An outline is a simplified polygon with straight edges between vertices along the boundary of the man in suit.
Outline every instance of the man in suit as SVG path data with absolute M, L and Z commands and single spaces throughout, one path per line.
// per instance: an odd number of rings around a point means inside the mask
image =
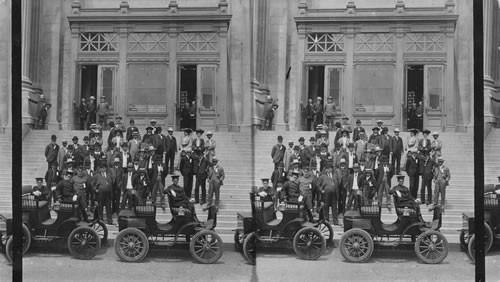
M 333 166 L 331 163 L 327 163 L 324 173 L 320 176 L 318 181 L 319 191 L 321 191 L 322 198 L 323 204 L 323 218 L 327 221 L 329 221 L 329 210 L 332 210 L 333 221 L 331 222 L 335 225 L 340 225 L 338 218 L 338 206 L 339 186 L 339 182 L 336 178 L 333 172 Z
M 419 161 L 417 157 L 418 152 L 416 151 L 412 151 L 410 156 L 407 158 L 405 168 L 409 178 L 410 187 L 409 187 L 412 197 L 416 199 L 417 197 L 418 192 L 419 176 Z
M 43 186 L 43 182 L 44 178 L 40 177 L 36 177 L 38 178 L 35 178 L 36 182 L 36 185 L 32 187 L 32 194 L 36 197 L 34 198 L 40 201 L 48 201 L 50 207 L 50 199 L 52 195 L 51 190 L 51 189 L 44 185 Z
M 153 136 L 153 132 L 152 134 L 153 128 L 152 126 L 147 126 L 146 129 L 146 134 L 144 134 L 144 135 L 141 142 L 144 143 L 152 144 Z
M 284 158 L 284 170 L 287 171 L 288 171 L 289 168 L 292 160 L 292 157 L 294 153 L 293 149 L 294 145 L 294 143 L 295 142 L 291 141 L 289 143 L 288 141 L 289 149 L 288 147 L 285 151 Z
M 349 137 L 349 132 L 348 130 L 343 128 L 341 131 L 342 136 L 338 141 L 338 147 L 340 147 L 342 151 L 346 152 L 349 144 L 351 143 Z
M 277 169 L 279 163 L 284 163 L 284 157 L 286 148 L 285 147 L 282 143 L 283 142 L 283 138 L 281 135 L 277 137 L 277 144 L 273 146 L 272 150 L 271 155 L 274 165 L 274 169 Z
M 95 124 L 96 122 L 96 109 L 97 107 L 95 102 L 96 102 L 95 98 L 94 96 L 90 96 L 89 101 L 89 103 L 87 103 L 87 107 L 88 117 L 87 125 Z
M 368 141 L 368 143 L 373 144 L 375 146 L 380 146 L 379 139 L 380 133 L 379 135 L 380 129 L 379 127 L 373 127 L 372 130 L 373 133 L 372 134 L 369 138 Z
M 202 137 L 204 130 L 200 129 L 197 129 L 196 132 L 196 136 L 193 141 L 192 144 L 192 149 L 196 154 L 200 154 L 204 152 L 205 148 L 205 143 L 203 138 Z
M 431 157 L 435 163 L 436 161 L 437 163 L 437 159 L 442 156 L 441 150 L 443 145 L 441 140 L 437 139 L 439 138 L 439 133 L 435 131 L 432 135 L 434 139 L 431 142 Z
M 51 197 L 49 197 L 48 202 L 50 207 L 52 203 L 56 201 L 56 194 L 52 191 L 54 191 L 56 186 L 59 182 L 61 179 L 60 173 L 57 169 L 58 165 L 56 161 L 55 161 L 51 164 L 51 168 L 48 169 L 46 173 L 44 178 L 47 185 L 50 188 L 51 192 Z
M 160 205 L 163 210 L 165 210 L 165 198 L 162 192 L 164 188 L 164 179 L 166 175 L 164 173 L 164 169 L 162 163 L 162 158 L 160 155 L 156 155 L 152 158 L 154 158 L 154 163 L 151 169 L 148 170 L 148 174 L 150 181 L 150 189 L 152 192 L 152 203 L 155 204 L 157 203 L 157 196 L 159 192 L 160 198 Z
M 422 157 L 419 163 L 419 173 L 422 177 L 421 190 L 420 194 L 421 196 L 421 203 L 426 203 L 426 205 L 432 204 L 432 181 L 434 176 L 433 174 L 435 165 L 434 161 L 430 158 L 429 153 L 426 148 L 422 152 Z M 427 189 L 427 201 L 425 196 Z
M 333 168 L 336 169 L 340 167 L 340 161 L 341 159 L 345 159 L 346 156 L 344 151 L 341 150 L 341 147 L 336 147 L 334 152 L 332 154 L 332 158 Z
M 359 132 L 359 138 L 358 140 L 354 142 L 354 150 L 358 159 L 364 158 L 363 157 L 367 148 L 367 141 L 365 138 L 365 132 L 363 131 L 361 132 Z
M 352 174 L 354 169 L 354 164 L 358 163 L 358 158 L 355 153 L 354 150 L 354 145 L 353 143 L 349 143 L 347 152 L 344 155 L 345 158 L 347 162 L 347 168 L 348 168 L 350 173 Z
M 311 131 L 313 129 L 314 121 L 314 114 L 313 110 L 314 106 L 313 101 L 312 99 L 308 99 L 308 104 L 304 107 L 303 105 L 302 107 L 302 111 L 305 115 L 306 119 L 306 129 L 307 131 Z
M 106 209 L 106 215 L 107 219 L 106 223 L 109 225 L 113 225 L 111 203 L 112 205 L 113 180 L 107 168 L 107 164 L 102 162 L 99 171 L 99 172 L 95 174 L 93 180 L 92 179 L 93 184 L 94 192 L 97 196 L 99 219 L 103 220 L 104 206 Z
M 438 205 L 439 195 L 441 195 L 441 205 L 443 209 L 444 209 L 446 201 L 445 197 L 446 195 L 446 188 L 449 184 L 449 183 L 451 176 L 449 169 L 445 166 L 444 165 L 444 160 L 441 156 L 438 159 L 438 164 L 434 169 L 434 181 L 435 185 L 434 200 L 434 205 Z
M 126 130 L 125 126 L 122 121 L 122 117 L 120 116 L 116 116 L 115 119 L 115 128 L 119 130 L 123 133 L 124 132 L 126 132 Z
M 205 143 L 205 147 L 208 152 L 208 161 L 211 162 L 211 159 L 214 155 L 215 157 L 216 141 L 213 137 L 213 133 L 210 131 L 208 131 L 206 135 L 207 139 Z
M 115 157 L 113 160 L 113 166 L 108 170 L 112 180 L 113 181 L 112 186 L 113 189 L 111 198 L 112 200 L 111 204 L 113 213 L 114 213 L 118 214 L 120 209 L 120 200 L 122 184 L 123 176 L 124 172 L 122 166 L 121 167 L 121 162 L 119 157 Z
M 215 155 L 212 159 L 212 164 L 209 168 L 208 175 L 209 187 L 208 198 L 208 202 L 206 209 L 212 205 L 212 200 L 214 192 L 215 194 L 215 206 L 219 206 L 219 200 L 220 188 L 223 184 L 224 178 L 225 180 L 225 175 L 223 167 L 218 164 L 218 160 Z
M 348 199 L 346 205 L 346 210 L 350 210 L 352 206 L 355 210 L 359 208 L 361 204 L 361 193 L 362 195 L 361 186 L 361 181 L 363 177 L 363 173 L 361 172 L 360 171 L 360 166 L 357 162 L 353 166 L 353 173 L 349 175 L 348 180 L 347 193 L 348 191 Z
M 60 172 L 64 169 L 65 157 L 68 151 L 68 147 L 67 149 L 68 144 L 67 140 L 63 140 L 62 143 L 62 145 L 59 149 L 59 145 L 57 148 L 58 148 L 57 158 L 56 161 L 58 162 L 59 166 L 59 168 L 58 168 Z
M 147 171 L 145 167 L 140 167 L 138 171 L 133 177 L 132 181 L 135 192 L 134 203 L 135 205 L 139 204 L 140 205 L 144 205 L 150 193 L 149 186 L 150 188 L 150 181 L 147 175 Z
M 89 156 L 91 152 L 91 148 L 89 142 L 89 138 L 88 136 L 84 136 L 83 138 L 84 144 L 80 146 L 80 150 L 79 153 L 82 164 L 83 164 L 84 159 Z
M 322 99 L 321 97 L 317 97 L 317 101 L 315 105 L 314 103 L 313 109 L 314 123 L 314 128 L 318 125 L 323 123 L 323 108 Z
M 396 173 L 394 174 L 400 175 L 401 159 L 402 154 L 404 151 L 403 141 L 401 137 L 399 137 L 399 128 L 395 128 L 394 131 L 394 135 L 391 139 L 392 157 L 391 163 L 392 171 Z
M 391 138 L 388 134 L 388 129 L 387 127 L 383 127 L 381 136 L 379 137 L 380 139 L 379 143 L 382 150 L 381 155 L 386 156 L 388 160 L 392 151 L 392 142 Z
M 332 142 L 330 142 L 330 150 L 334 150 L 338 147 L 340 147 L 339 140 L 342 136 L 342 129 L 341 131 L 342 126 L 340 122 L 336 122 L 335 124 L 335 128 L 330 136 L 334 136 L 333 145 L 332 147 Z
M 362 205 L 371 205 L 372 203 L 373 197 L 375 193 L 375 180 L 373 176 L 373 170 L 369 168 L 364 169 L 364 174 L 362 177 L 360 181 L 362 193 L 362 202 L 361 200 Z
M 347 167 L 347 163 L 345 159 L 343 157 L 340 161 L 340 167 L 336 169 L 334 173 L 339 185 L 337 202 L 338 200 L 338 213 L 340 214 L 344 214 L 345 212 L 345 204 L 347 193 L 348 187 L 348 183 L 349 171 Z
M 396 194 L 396 207 L 412 207 L 417 209 L 417 213 L 420 214 L 419 204 L 420 204 L 412 195 L 409 188 L 405 186 L 404 185 L 404 176 L 402 175 L 398 175 L 397 177 L 398 183 L 399 184 L 390 189 L 389 194 L 391 195 Z
M 126 138 L 127 142 L 134 138 L 133 133 L 134 132 L 139 132 L 139 130 L 135 125 L 135 121 L 134 119 L 130 119 L 129 124 L 129 126 L 126 131 Z
M 361 120 L 358 119 L 356 122 L 356 126 L 353 130 L 353 142 L 355 142 L 360 139 L 360 134 L 361 132 L 365 132 L 365 130 L 361 125 Z
M 152 144 L 156 149 L 155 155 L 160 157 L 162 161 L 164 164 L 163 155 L 164 157 L 166 136 L 162 133 L 162 128 L 161 126 L 157 126 L 155 132 L 155 133 L 152 138 Z M 162 194 L 163 196 L 163 193 L 159 193 Z
M 382 207 L 383 201 L 383 195 L 386 194 L 386 207 L 391 211 L 391 200 L 389 195 L 390 183 L 393 174 L 390 168 L 388 161 L 388 157 L 381 154 L 378 168 L 374 169 L 376 182 L 375 187 L 377 191 L 377 199 L 379 207 Z
M 56 197 L 58 202 L 63 201 L 72 201 L 74 196 L 76 195 L 73 184 L 71 180 L 73 176 L 73 171 L 69 170 L 63 170 L 61 174 L 63 175 L 63 176 L 62 180 L 57 183 L 55 192 L 57 196 Z
M 283 187 L 284 184 L 287 180 L 287 173 L 284 169 L 283 164 L 279 164 L 277 169 L 274 170 L 271 176 L 271 180 L 274 191 L 277 191 L 278 188 Z M 275 199 L 279 199 L 280 197 L 280 195 L 278 191 Z
M 202 205 L 206 203 L 206 182 L 208 175 L 209 161 L 202 152 L 201 154 L 193 154 L 193 173 L 196 177 L 195 188 L 195 196 L 194 194 L 195 204 L 199 203 Z M 200 199 L 200 186 L 201 188 L 201 202 Z
M 136 191 L 134 190 L 133 181 L 135 173 L 134 172 L 134 166 L 132 163 L 128 163 L 126 172 L 122 175 L 121 187 L 122 199 L 120 206 L 120 209 L 128 208 L 132 208 L 134 205 L 134 200 L 133 198 Z
M 350 138 L 350 134 L 352 133 L 352 127 L 350 123 L 349 122 L 349 118 L 344 114 L 342 117 L 342 122 L 341 129 L 347 132 L 347 137 Z
M 126 172 L 128 164 L 132 162 L 132 158 L 129 152 L 129 144 L 126 142 L 125 141 L 122 145 L 121 151 L 114 157 L 119 157 L 121 166 L 124 172 Z
M 132 160 L 135 160 L 137 157 L 140 150 L 141 144 L 140 135 L 139 137 L 139 132 L 135 131 L 133 133 L 132 131 L 133 138 L 128 142 L 129 146 L 129 150 L 130 154 Z
M 167 129 L 167 133 L 165 145 L 166 156 L 165 165 L 165 171 L 171 174 L 173 174 L 174 170 L 174 163 L 175 155 L 177 152 L 177 144 L 176 139 L 173 135 L 173 128 L 170 127 Z
M 196 218 L 196 214 L 194 204 L 194 200 L 188 196 L 186 194 L 184 190 L 181 186 L 178 185 L 179 175 L 172 175 L 171 178 L 172 178 L 172 182 L 173 184 L 168 186 L 164 191 L 165 192 L 162 193 L 167 194 L 171 197 L 172 205 L 174 207 L 186 207 L 191 211 L 192 215 Z
M 181 151 L 181 157 L 179 167 L 179 169 L 183 177 L 184 187 L 185 192 L 188 197 L 191 197 L 191 195 L 193 184 L 193 160 L 191 156 L 192 153 L 183 151 L 182 153 Z

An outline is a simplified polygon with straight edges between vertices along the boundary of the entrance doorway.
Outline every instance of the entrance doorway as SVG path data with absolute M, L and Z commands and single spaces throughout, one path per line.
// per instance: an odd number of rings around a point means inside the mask
M 179 120 L 178 124 L 180 128 L 190 128 L 194 130 L 198 128 L 216 130 L 216 102 L 217 74 L 217 69 L 215 65 L 203 65 L 179 65 L 179 90 L 178 103 L 180 110 Z
M 93 123 L 96 123 L 97 119 L 95 116 L 88 116 L 86 122 L 81 121 L 77 111 L 77 108 L 80 104 L 83 97 L 86 103 L 90 102 L 91 95 L 95 98 L 96 108 L 98 103 L 100 102 L 100 97 L 105 97 L 110 107 L 110 111 L 108 114 L 108 120 L 111 120 L 114 115 L 113 107 L 115 103 L 115 96 L 116 80 L 115 80 L 117 68 L 116 66 L 108 65 L 92 65 L 79 65 L 78 70 L 80 77 L 78 91 L 79 94 L 75 95 L 74 124 L 76 129 L 81 130 L 87 130 L 89 125 Z
M 424 65 L 408 65 L 407 68 L 406 107 L 406 111 L 404 111 L 405 116 L 403 119 L 403 123 L 406 124 L 406 129 L 410 129 L 414 128 L 420 131 L 424 130 L 423 129 L 423 110 L 424 100 L 423 102 L 424 94 Z
M 197 77 L 197 69 L 196 65 L 180 65 L 179 68 L 180 76 L 179 97 L 180 117 L 180 124 L 179 122 L 180 129 L 185 128 L 190 128 L 194 130 L 196 129 L 196 119 L 190 118 L 190 109 L 195 101 L 196 104 Z

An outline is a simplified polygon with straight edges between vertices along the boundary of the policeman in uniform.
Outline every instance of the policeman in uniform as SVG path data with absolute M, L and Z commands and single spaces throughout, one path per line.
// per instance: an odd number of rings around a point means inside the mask
M 299 179 L 299 171 L 293 171 L 290 176 L 290 180 L 286 182 L 285 183 L 282 188 L 278 188 L 277 190 L 279 193 L 282 189 L 283 193 L 282 194 L 285 201 L 297 202 L 301 202 L 303 198 L 301 190 L 299 188 L 298 177 Z
M 262 200 L 270 202 L 274 202 L 275 191 L 274 190 L 272 186 L 269 186 L 269 179 L 267 178 L 263 178 L 261 179 L 262 183 L 262 186 L 258 188 L 257 193 L 261 198 Z
M 196 216 L 194 205 L 194 199 L 188 197 L 185 192 L 183 187 L 182 187 L 178 185 L 179 175 L 173 175 L 171 176 L 173 184 L 168 186 L 164 191 L 164 194 L 168 194 L 171 198 L 172 206 L 175 207 L 186 207 L 192 212 L 193 216 Z
M 49 200 L 51 197 L 51 190 L 44 185 L 43 184 L 43 178 L 41 177 L 37 177 L 36 179 L 36 183 L 37 185 L 32 187 L 32 194 L 35 195 L 35 198 L 40 201 L 49 201 Z
M 397 185 L 390 189 L 389 194 L 391 195 L 396 194 L 396 199 L 395 203 L 396 207 L 402 208 L 403 207 L 407 207 L 416 209 L 418 215 L 420 215 L 420 210 L 419 206 L 420 202 L 414 198 L 410 192 L 410 190 L 408 187 L 404 186 L 404 176 L 402 175 L 398 175 L 397 177 L 398 185 Z

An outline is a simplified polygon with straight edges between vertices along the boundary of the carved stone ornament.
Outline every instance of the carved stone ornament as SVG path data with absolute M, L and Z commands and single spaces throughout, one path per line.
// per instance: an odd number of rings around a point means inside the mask
M 169 5 L 169 9 L 172 14 L 176 14 L 178 10 L 178 5 L 177 1 L 173 0 L 171 1 L 170 1 Z
M 307 13 L 308 7 L 307 3 L 303 2 L 301 2 L 298 7 L 299 9 L 299 15 L 306 15 Z
M 396 2 L 395 11 L 396 13 L 401 14 L 405 12 L 405 5 L 403 1 L 404 0 L 399 0 Z
M 351 1 L 348 1 L 346 8 L 346 13 L 349 15 L 354 15 L 356 12 L 356 6 L 353 0 L 349 0 Z
M 453 0 L 447 0 L 445 4 L 445 9 L 447 13 L 454 13 L 455 4 Z
M 81 6 L 80 1 L 76 0 L 72 3 L 71 8 L 72 6 L 72 14 L 75 15 L 79 15 L 80 13 Z
M 128 14 L 129 9 L 129 5 L 127 1 L 122 1 L 120 4 L 120 14 L 124 14 L 124 15 Z
M 227 13 L 228 3 L 227 4 L 226 0 L 221 0 L 219 3 L 218 8 L 219 6 L 219 11 L 222 13 Z

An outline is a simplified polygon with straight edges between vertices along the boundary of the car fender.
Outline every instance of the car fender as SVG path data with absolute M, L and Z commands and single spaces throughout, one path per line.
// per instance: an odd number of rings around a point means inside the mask
M 78 226 L 78 222 L 81 220 L 77 218 L 70 218 L 66 220 L 61 224 L 59 226 L 56 233 L 58 236 L 62 236 L 66 237 L 69 236 L 72 231 Z
M 406 227 L 403 231 L 400 236 L 401 241 L 402 240 L 404 235 L 407 235 L 408 231 L 413 228 L 416 227 L 418 227 L 421 232 L 425 231 L 427 230 L 422 230 L 422 228 L 425 224 L 422 222 L 415 222 Z M 408 234 L 411 235 L 418 235 L 416 234 Z
M 299 218 L 296 218 L 296 219 L 289 221 L 283 228 L 282 236 L 287 237 L 292 237 L 298 230 L 302 228 L 303 219 Z
M 195 231 L 195 227 L 197 227 L 200 225 L 196 222 L 189 222 L 180 227 L 178 231 L 177 230 L 177 235 L 182 234 L 192 234 L 196 233 Z

